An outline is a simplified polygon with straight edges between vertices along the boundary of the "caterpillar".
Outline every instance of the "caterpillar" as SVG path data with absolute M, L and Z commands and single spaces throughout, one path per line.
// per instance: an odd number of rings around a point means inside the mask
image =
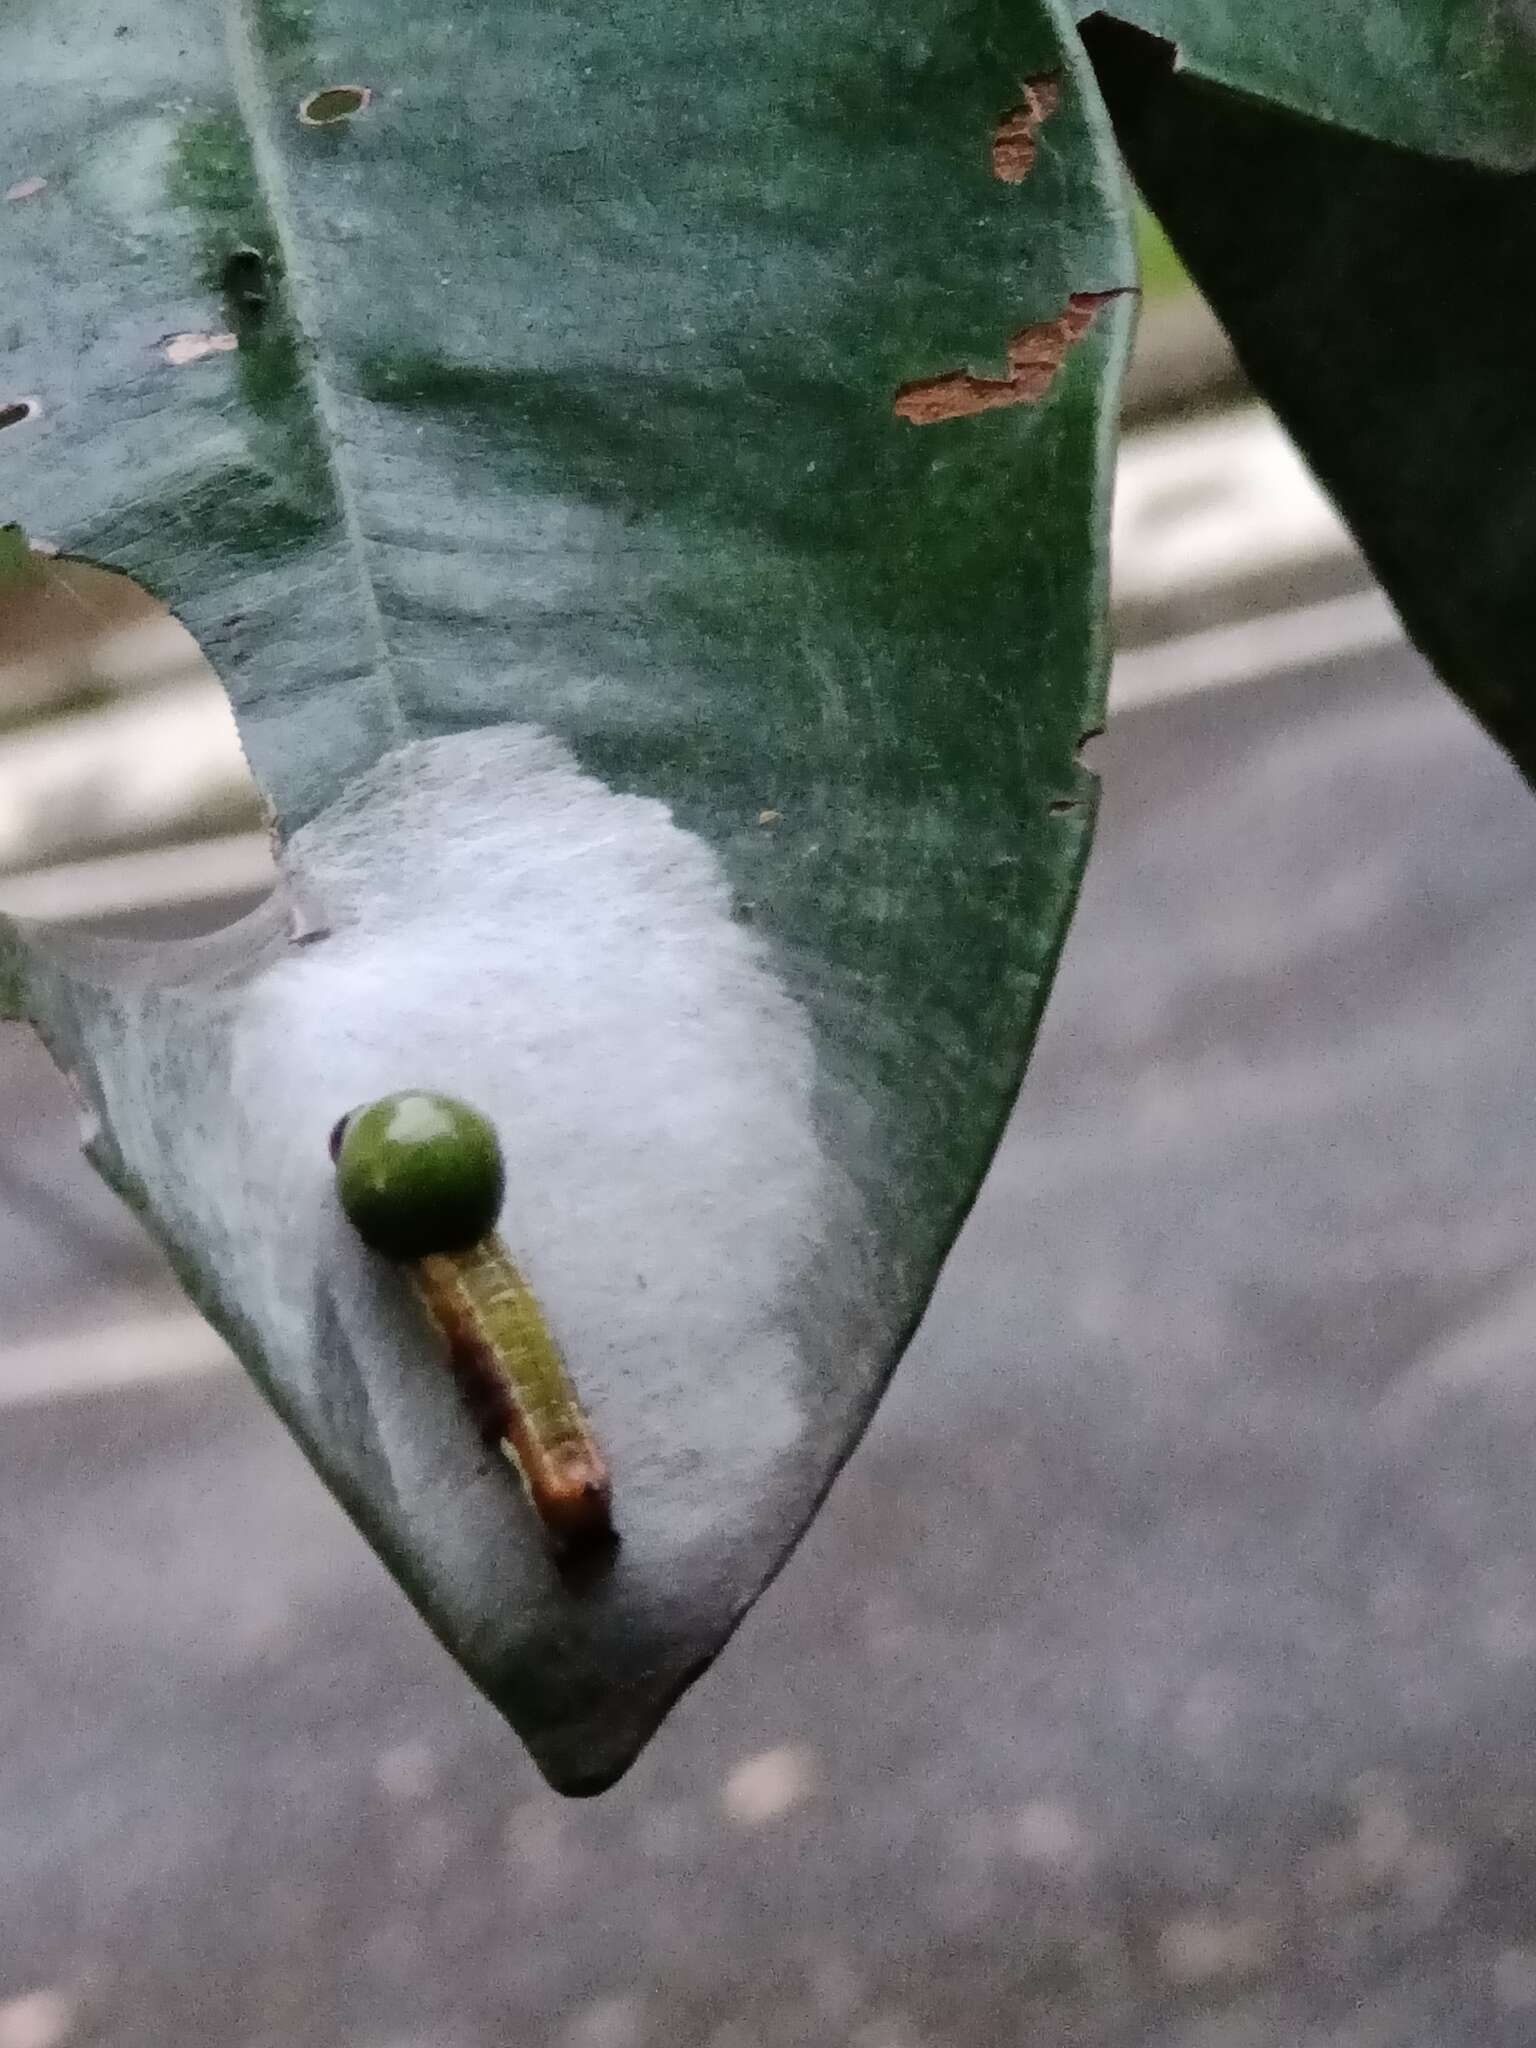
M 610 1475 L 543 1311 L 496 1229 L 505 1193 L 505 1167 L 497 1134 L 488 1119 L 456 1097 L 407 1091 L 361 1106 L 339 1120 L 329 1137 L 339 1202 L 350 1223 L 371 1250 L 405 1268 L 427 1316 L 446 1344 L 449 1364 L 476 1424 L 518 1474 L 528 1499 L 553 1546 L 560 1551 L 615 1540 Z

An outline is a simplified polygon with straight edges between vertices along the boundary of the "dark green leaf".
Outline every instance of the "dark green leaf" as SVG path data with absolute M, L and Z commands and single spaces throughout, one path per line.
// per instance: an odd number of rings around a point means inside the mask
M 43 403 L 5 448 L 5 510 L 68 549 L 129 571 L 169 599 L 222 669 L 285 841 L 283 897 L 244 928 L 157 959 L 34 952 L 26 999 L 100 1120 L 94 1158 L 152 1221 L 185 1277 L 444 1640 L 566 1789 L 594 1788 L 618 1773 L 774 1571 L 861 1430 L 975 1189 L 1018 1082 L 1088 847 L 1094 788 L 1075 754 L 1103 714 L 1106 476 L 1116 377 L 1129 319 L 1130 259 L 1120 173 L 1075 35 L 1046 6 L 927 0 L 905 10 L 693 0 L 619 11 L 490 0 L 265 0 L 221 14 L 199 0 L 11 5 L 0 26 L 11 169 L 48 176 L 46 194 L 4 214 L 8 377 Z M 482 1448 L 401 1279 L 360 1247 L 336 1209 L 325 1141 L 345 1109 L 403 1087 L 453 1092 L 494 1117 L 508 1158 L 507 1234 L 561 1339 L 612 1466 L 622 1547 L 611 1574 L 579 1590 L 557 1575 L 500 1460 Z M 895 417 L 898 388 L 963 369 L 1000 381 L 1009 338 L 1029 326 L 1036 399 L 925 427 Z M 993 132 L 1039 73 L 1059 88 L 1022 184 L 991 174 Z M 240 347 L 173 367 L 165 337 L 228 328 Z M 311 94 L 357 85 L 368 103 L 316 127 Z
M 1081 16 L 1101 12 L 1175 44 L 1180 68 L 1189 74 L 1403 148 L 1514 169 L 1536 163 L 1536 9 L 1529 0 L 1294 0 L 1116 0 L 1101 10 L 1090 0 L 1076 9 Z
M 24 530 L 15 523 L 0 526 L 0 602 L 9 590 L 13 591 L 22 586 L 33 587 L 41 577 L 37 559 L 31 552 Z
M 1536 178 L 1427 160 L 1259 107 L 1171 71 L 1166 47 L 1103 22 L 1088 32 L 1131 169 L 1231 337 L 1254 384 L 1268 398 L 1348 520 L 1416 642 L 1528 774 L 1536 777 L 1536 695 L 1531 686 L 1536 604 L 1536 299 L 1522 281 L 1536 233 Z

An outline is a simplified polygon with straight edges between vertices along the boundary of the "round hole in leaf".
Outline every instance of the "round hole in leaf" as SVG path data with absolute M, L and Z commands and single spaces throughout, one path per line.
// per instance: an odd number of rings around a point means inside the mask
M 357 86 L 336 86 L 318 90 L 307 97 L 300 105 L 299 118 L 305 125 L 318 126 L 333 125 L 347 120 L 367 107 L 372 96 L 370 89 Z
M 224 261 L 221 272 L 221 281 L 226 300 L 239 312 L 252 313 L 265 306 L 269 296 L 268 267 L 263 253 L 255 247 L 243 245 L 230 251 Z

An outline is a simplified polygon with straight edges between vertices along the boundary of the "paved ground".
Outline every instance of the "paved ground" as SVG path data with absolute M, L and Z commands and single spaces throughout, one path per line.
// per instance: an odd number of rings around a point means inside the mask
M 1448 701 L 1404 661 L 1219 694 L 1125 720 L 1098 756 L 1108 783 L 1101 848 L 1022 1111 L 924 1332 L 885 1411 L 797 1560 L 625 1783 L 590 1806 L 558 1801 L 427 1638 L 242 1381 L 219 1374 L 0 1410 L 0 2047 L 223 2048 L 995 2048 L 1510 2048 L 1536 2039 L 1536 1322 L 1536 805 Z M 3 1042 L 1 1328 L 33 1340 L 71 1314 L 144 1307 L 145 1265 L 130 1228 L 70 1158 L 71 1116 L 20 1039 Z

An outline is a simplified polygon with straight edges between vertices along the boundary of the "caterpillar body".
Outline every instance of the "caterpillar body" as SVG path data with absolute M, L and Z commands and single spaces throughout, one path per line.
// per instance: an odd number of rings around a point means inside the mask
M 485 1117 L 453 1097 L 416 1092 L 389 1096 L 348 1113 L 330 1134 L 338 1195 L 348 1219 L 371 1249 L 405 1267 L 424 1310 L 446 1345 L 449 1365 L 480 1430 L 507 1457 L 550 1541 L 562 1551 L 614 1540 L 611 1478 L 554 1337 L 530 1287 L 495 1228 L 505 1192 L 505 1171 L 497 1135 Z

